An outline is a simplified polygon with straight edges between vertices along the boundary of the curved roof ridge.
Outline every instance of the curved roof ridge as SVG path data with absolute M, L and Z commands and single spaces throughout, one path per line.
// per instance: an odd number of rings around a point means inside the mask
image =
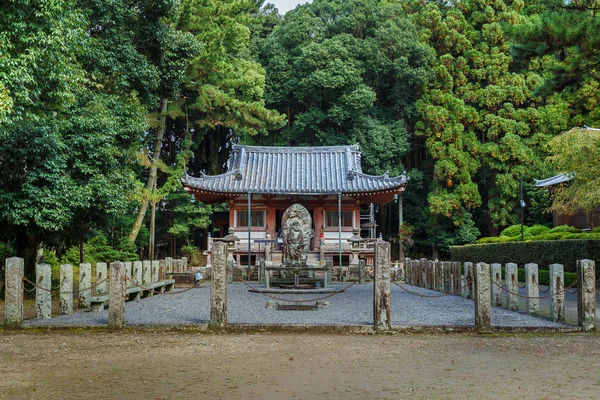
M 354 175 L 372 179 L 391 180 L 402 180 L 406 179 L 406 174 L 404 173 L 398 176 L 394 177 L 390 177 L 388 172 L 387 170 L 384 174 L 378 175 L 372 175 L 357 171 L 351 171 Z
M 232 146 L 232 152 L 236 152 L 242 149 L 246 151 L 255 152 L 282 153 L 312 153 L 335 152 L 344 152 L 348 149 L 352 152 L 359 152 L 359 144 L 350 145 L 328 146 L 299 146 L 295 147 L 283 146 L 264 146 L 242 145 L 236 145 L 238 144 Z

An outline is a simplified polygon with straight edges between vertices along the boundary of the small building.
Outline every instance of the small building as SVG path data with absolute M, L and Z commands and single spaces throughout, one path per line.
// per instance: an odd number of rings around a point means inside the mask
M 322 256 L 333 259 L 337 263 L 350 254 L 350 243 L 346 240 L 351 237 L 354 229 L 361 229 L 360 211 L 362 204 L 387 204 L 406 188 L 407 179 L 404 175 L 390 178 L 387 173 L 377 177 L 363 173 L 361 165 L 361 153 L 358 145 L 319 147 L 278 147 L 234 145 L 224 174 L 212 176 L 203 174 L 199 177 L 185 176 L 183 182 L 186 190 L 197 200 L 207 204 L 226 202 L 229 206 L 229 225 L 240 239 L 236 246 L 235 256 L 239 264 L 248 265 L 248 257 L 253 264 L 257 255 L 262 254 L 266 245 L 273 244 L 271 253 L 274 262 L 282 262 L 282 252 L 276 242 L 281 230 L 281 219 L 286 209 L 294 203 L 302 204 L 311 214 L 314 233 L 308 263 L 318 263 Z M 372 253 L 372 249 L 365 248 L 365 253 Z
M 568 225 L 585 230 L 589 230 L 593 227 L 597 227 L 600 226 L 600 210 L 596 210 L 596 212 L 588 214 L 580 211 L 570 215 L 558 213 L 553 210 L 553 226 Z M 567 173 L 563 173 L 546 179 L 540 180 L 536 180 L 535 186 L 540 188 L 545 187 L 551 190 L 553 187 L 566 184 L 572 179 L 572 175 Z

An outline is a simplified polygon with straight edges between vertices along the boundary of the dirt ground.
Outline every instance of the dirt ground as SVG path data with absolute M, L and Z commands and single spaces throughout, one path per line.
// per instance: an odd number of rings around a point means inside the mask
M 452 399 L 462 398 L 483 399 L 596 399 L 600 391 L 600 335 L 564 334 L 479 335 L 473 334 L 407 334 L 385 335 L 248 333 L 244 334 L 221 334 L 194 332 L 150 331 L 129 331 L 114 333 L 99 331 L 70 330 L 45 332 L 0 331 L 0 398 L 15 399 L 336 399 Z

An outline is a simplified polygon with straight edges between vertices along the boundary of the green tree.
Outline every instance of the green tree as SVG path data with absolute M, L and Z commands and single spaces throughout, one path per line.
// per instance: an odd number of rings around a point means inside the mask
M 0 178 L 0 223 L 6 239 L 16 238 L 16 254 L 25 257 L 27 275 L 32 276 L 37 246 L 43 242 L 61 247 L 85 240 L 95 229 L 101 229 L 116 215 L 126 209 L 135 178 L 132 168 L 132 147 L 147 127 L 146 110 L 140 103 L 138 94 L 125 84 L 129 80 L 120 73 L 136 64 L 140 72 L 144 68 L 131 59 L 136 57 L 124 51 L 112 52 L 113 48 L 98 46 L 96 31 L 107 27 L 109 22 L 89 19 L 94 15 L 86 5 L 70 0 L 49 1 L 6 1 L 0 7 L 0 79 L 9 99 L 1 119 L 3 138 L 0 148 L 0 167 L 6 172 Z M 112 69 L 95 68 L 106 60 Z M 102 60 L 94 64 L 93 59 Z
M 274 133 L 265 138 L 253 138 L 256 143 L 275 143 L 283 145 L 336 145 L 352 143 L 361 143 L 364 164 L 370 173 L 383 173 L 387 170 L 396 175 L 404 171 L 400 161 L 409 148 L 408 127 L 416 116 L 415 103 L 429 78 L 433 54 L 428 47 L 419 43 L 416 30 L 397 4 L 368 0 L 318 0 L 287 13 L 285 18 L 262 45 L 260 58 L 267 70 L 268 91 L 266 96 L 268 104 L 287 115 L 287 127 L 280 133 Z
M 534 66 L 524 70 L 517 69 L 509 53 L 510 42 L 503 32 L 502 24 L 515 24 L 522 20 L 521 14 L 523 3 L 496 2 L 488 3 L 467 0 L 452 4 L 412 2 L 406 4 L 419 28 L 422 40 L 432 46 L 437 52 L 436 78 L 428 88 L 426 95 L 417 105 L 423 119 L 417 125 L 417 133 L 425 138 L 426 146 L 434 161 L 431 172 L 433 178 L 428 196 L 429 210 L 433 216 L 430 233 L 439 232 L 440 226 L 448 228 L 459 234 L 452 226 L 461 227 L 471 222 L 473 212 L 480 212 L 486 221 L 480 228 L 491 232 L 516 220 L 520 177 L 534 178 L 545 157 L 546 145 L 554 133 L 564 128 L 568 119 L 567 105 L 563 101 L 554 99 L 547 101 L 535 95 L 534 90 L 543 78 Z
M 259 2 L 247 0 L 238 1 L 230 0 L 211 0 L 207 1 L 187 0 L 183 2 L 178 28 L 191 33 L 203 45 L 203 51 L 192 60 L 184 86 L 183 93 L 187 100 L 187 114 L 194 133 L 192 146 L 195 156 L 191 161 L 190 169 L 197 172 L 202 171 L 212 174 L 221 173 L 231 144 L 250 136 L 281 126 L 283 118 L 280 114 L 265 107 L 263 98 L 265 87 L 265 74 L 263 68 L 252 58 L 250 43 L 250 27 L 252 23 L 251 13 L 258 13 Z
M 600 124 L 600 68 L 600 36 L 597 32 L 600 27 L 600 16 L 598 12 L 598 2 L 593 0 L 566 2 L 551 0 L 541 0 L 531 4 L 525 12 L 526 18 L 519 24 L 505 27 L 515 42 L 511 47 L 511 51 L 516 59 L 542 65 L 545 73 L 543 81 L 538 85 L 536 92 L 545 97 L 550 97 L 557 92 L 568 103 L 573 125 L 596 125 Z
M 549 160 L 556 170 L 568 173 L 571 178 L 569 182 L 553 189 L 553 200 L 551 209 L 564 214 L 571 215 L 580 211 L 587 213 L 594 213 L 600 206 L 600 169 L 598 162 L 600 155 L 600 129 L 584 128 L 574 128 L 554 138 L 550 143 L 553 154 Z

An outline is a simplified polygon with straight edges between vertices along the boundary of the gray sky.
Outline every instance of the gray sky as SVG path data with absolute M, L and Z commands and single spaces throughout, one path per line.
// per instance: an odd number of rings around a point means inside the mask
M 294 8 L 299 4 L 309 3 L 313 1 L 311 0 L 268 0 L 264 3 L 269 3 L 274 4 L 279 11 L 282 15 L 286 13 L 288 11 Z

